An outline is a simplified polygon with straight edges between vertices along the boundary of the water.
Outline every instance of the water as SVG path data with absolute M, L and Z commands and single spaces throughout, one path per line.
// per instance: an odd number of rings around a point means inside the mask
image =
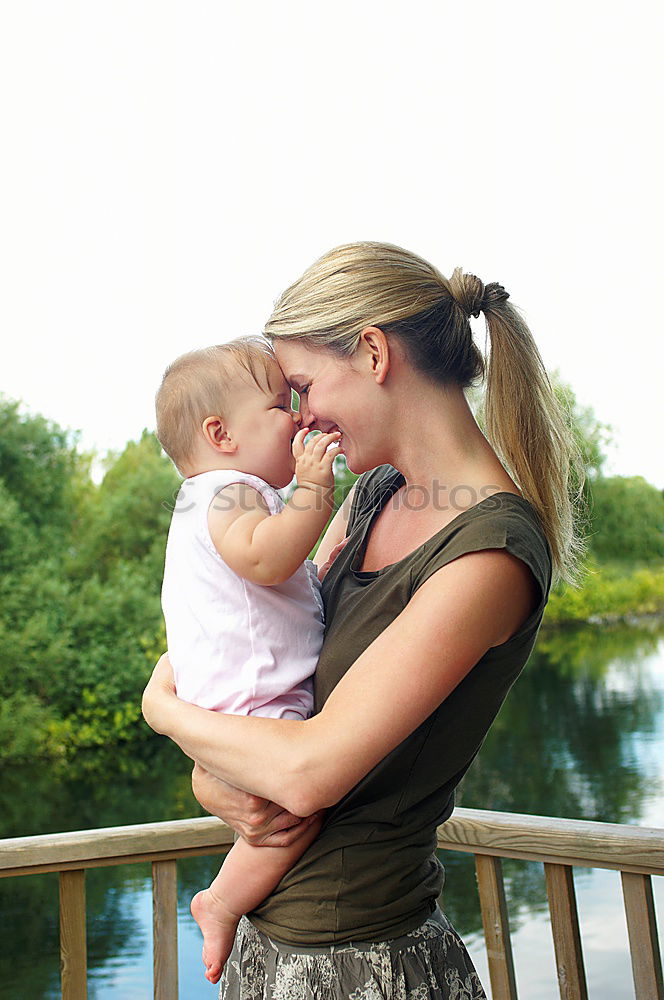
M 630 626 L 587 628 L 539 636 L 538 649 L 508 699 L 460 791 L 457 802 L 462 806 L 664 827 L 664 621 L 654 620 Z M 4 768 L 0 788 L 0 837 L 182 818 L 202 814 L 189 791 L 189 761 L 165 740 L 147 746 L 81 755 L 72 766 Z M 90 870 L 87 877 L 89 1000 L 145 1000 L 152 996 L 151 870 L 147 864 Z M 58 875 L 0 879 L 0 924 L 2 928 L 0 991 L 1 1000 L 50 1000 L 59 996 L 58 915 Z M 634 997 L 619 872 L 575 869 L 575 880 L 590 995 L 610 1000 Z M 525 1000 L 557 1000 L 558 992 L 542 865 L 505 860 L 504 870 L 518 986 Z M 218 991 L 203 979 L 200 962 L 201 937 L 187 910 L 191 895 L 215 875 L 220 858 L 192 858 L 178 863 L 178 915 L 180 990 L 183 1000 L 214 998 Z M 472 856 L 445 851 L 441 856 L 447 870 L 443 906 L 467 944 L 488 992 L 488 981 Z M 664 913 L 664 888 L 654 879 L 658 913 Z

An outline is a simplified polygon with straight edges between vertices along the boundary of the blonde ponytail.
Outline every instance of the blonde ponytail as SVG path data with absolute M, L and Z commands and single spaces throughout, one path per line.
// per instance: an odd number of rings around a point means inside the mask
M 581 450 L 575 438 L 571 417 L 557 398 L 530 330 L 517 309 L 508 302 L 509 294 L 497 283 L 484 286 L 475 275 L 463 274 L 458 268 L 450 281 L 456 300 L 469 316 L 484 312 L 491 345 L 486 374 L 485 414 L 487 437 L 523 494 L 537 510 L 551 548 L 554 579 L 577 586 L 581 575 L 581 563 L 587 547 L 580 530 L 585 518 L 583 487 L 585 473 Z

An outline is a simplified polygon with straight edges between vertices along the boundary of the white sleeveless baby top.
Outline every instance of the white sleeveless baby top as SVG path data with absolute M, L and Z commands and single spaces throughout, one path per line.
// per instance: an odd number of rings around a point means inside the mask
M 183 482 L 169 530 L 162 593 L 169 654 L 174 670 L 178 697 L 202 707 L 232 714 L 252 714 L 277 718 L 308 718 L 313 708 L 312 678 L 323 642 L 323 606 L 315 564 L 307 559 L 285 583 L 268 587 L 245 580 L 228 567 L 215 548 L 208 529 L 208 509 L 218 491 L 235 482 L 246 482 L 263 496 L 272 516 L 285 507 L 276 490 L 258 477 L 231 470 L 205 472 Z

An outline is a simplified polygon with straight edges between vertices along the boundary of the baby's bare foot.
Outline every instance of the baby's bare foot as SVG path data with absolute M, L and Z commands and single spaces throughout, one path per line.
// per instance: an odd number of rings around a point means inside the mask
M 221 901 L 214 897 L 210 888 L 197 893 L 193 898 L 190 907 L 193 916 L 202 931 L 204 939 L 202 955 L 205 968 L 205 978 L 211 983 L 215 984 L 219 981 L 224 966 L 232 948 L 239 917 L 228 910 Z

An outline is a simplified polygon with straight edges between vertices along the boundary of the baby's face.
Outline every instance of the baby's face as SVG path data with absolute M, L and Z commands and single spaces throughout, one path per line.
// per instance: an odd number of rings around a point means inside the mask
M 289 484 L 294 474 L 295 464 L 292 452 L 292 441 L 300 425 L 300 415 L 291 408 L 291 390 L 276 362 L 270 361 L 267 378 L 261 373 L 259 387 L 250 376 L 243 373 L 232 402 L 232 415 L 228 423 L 229 434 L 237 447 L 236 454 L 239 470 L 258 476 L 278 490 Z

